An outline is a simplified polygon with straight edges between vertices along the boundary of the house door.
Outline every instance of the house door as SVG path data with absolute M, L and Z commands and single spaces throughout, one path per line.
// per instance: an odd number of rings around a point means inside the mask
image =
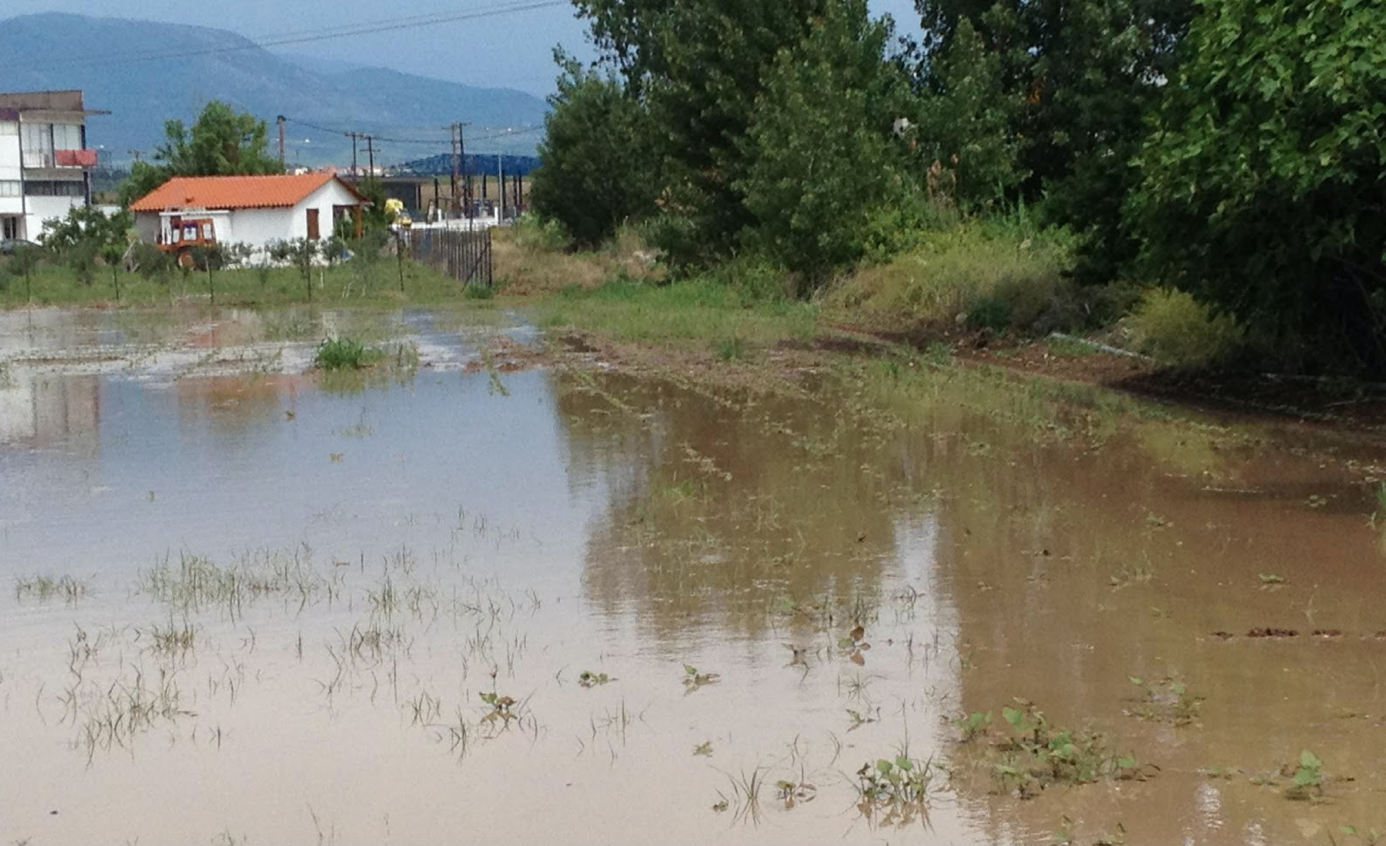
M 14 240 L 20 238 L 19 229 L 20 217 L 0 217 L 0 239 L 7 240 Z
M 307 210 L 307 236 L 308 240 L 316 241 L 320 239 L 319 210 L 315 208 L 311 208 Z

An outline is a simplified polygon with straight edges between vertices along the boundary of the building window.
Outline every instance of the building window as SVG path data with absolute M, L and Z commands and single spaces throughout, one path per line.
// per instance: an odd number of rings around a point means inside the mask
M 46 168 L 53 167 L 53 147 L 52 124 L 21 124 L 22 165 L 27 168 Z
M 21 183 L 16 180 L 0 180 L 0 198 L 8 198 L 19 197 L 21 193 Z
M 24 183 L 24 192 L 26 196 L 43 197 L 85 197 L 84 183 L 77 181 L 65 181 L 31 180 Z
M 19 135 L 19 123 L 12 121 L 0 121 L 0 137 L 12 137 Z
M 81 126 L 69 124 L 53 124 L 52 129 L 52 146 L 54 150 L 75 150 L 82 149 Z

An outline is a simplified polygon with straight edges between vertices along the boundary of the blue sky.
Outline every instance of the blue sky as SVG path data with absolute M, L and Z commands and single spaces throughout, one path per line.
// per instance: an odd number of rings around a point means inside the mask
M 517 88 L 541 95 L 549 93 L 555 73 L 551 58 L 552 47 L 559 43 L 582 56 L 584 52 L 584 31 L 567 4 L 483 18 L 288 46 L 281 49 L 318 57 L 380 66 L 475 85 Z M 166 0 L 29 0 L 24 12 L 60 11 L 100 16 L 146 19 L 230 29 L 256 40 L 328 26 L 385 23 L 392 19 L 451 15 L 515 4 L 518 0 L 423 0 L 407 5 L 382 4 L 375 0 L 233 0 L 209 3 L 171 3 Z M 912 0 L 870 0 L 873 13 L 892 13 L 902 34 L 918 31 Z

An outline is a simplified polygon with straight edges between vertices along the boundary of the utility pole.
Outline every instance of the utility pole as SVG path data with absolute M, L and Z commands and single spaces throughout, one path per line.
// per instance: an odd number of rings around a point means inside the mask
M 359 134 L 353 131 L 348 134 L 352 141 L 352 175 L 354 183 L 359 183 L 358 150 L 357 140 Z
M 453 122 L 450 127 L 451 161 L 451 182 L 452 204 L 454 209 L 460 209 L 460 202 L 459 181 L 461 166 L 461 153 L 460 149 L 461 123 Z
M 137 162 L 141 161 L 142 156 L 144 153 L 144 151 L 140 149 L 129 149 L 127 152 L 132 156 L 134 161 Z
M 503 154 L 498 154 L 497 158 L 498 164 L 498 189 L 499 211 L 497 222 L 500 223 L 505 220 L 506 200 L 504 167 Z
M 463 189 L 462 193 L 466 211 L 466 216 L 470 219 L 472 215 L 472 197 L 470 175 L 465 152 L 464 123 L 458 123 L 458 142 L 459 154 L 463 183 Z
M 374 160 L 373 135 L 365 135 L 364 137 L 367 143 L 368 158 L 369 166 L 368 177 L 373 179 L 375 175 Z
M 278 140 L 278 151 L 281 168 L 285 166 L 286 162 L 285 151 L 285 131 L 286 117 L 278 114 L 277 118 Z

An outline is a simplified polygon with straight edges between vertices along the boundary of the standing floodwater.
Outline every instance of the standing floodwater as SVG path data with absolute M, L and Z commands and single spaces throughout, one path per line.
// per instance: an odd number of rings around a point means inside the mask
M 0 318 L 0 843 L 593 843 L 1050 842 L 1070 831 L 1079 842 L 1229 843 L 1343 842 L 1342 826 L 1382 828 L 1386 562 L 1361 481 L 1318 452 L 1284 449 L 1217 426 L 1074 410 L 980 375 L 943 372 L 902 400 L 837 384 L 764 395 L 631 376 L 590 361 L 515 370 L 488 353 L 497 336 L 520 348 L 532 339 L 507 323 L 482 327 L 456 314 L 225 314 L 212 319 L 48 311 Z M 358 333 L 394 356 L 390 366 L 361 378 L 332 378 L 311 370 L 315 338 Z

